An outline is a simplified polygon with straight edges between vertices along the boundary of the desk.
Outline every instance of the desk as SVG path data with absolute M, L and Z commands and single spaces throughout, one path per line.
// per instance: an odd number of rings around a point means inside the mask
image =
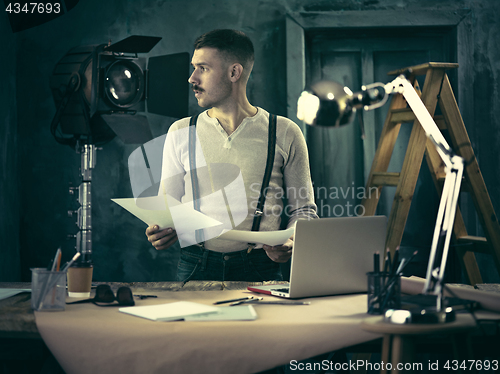
M 307 299 L 312 305 L 291 306 L 277 305 L 258 305 L 254 307 L 259 317 L 256 321 L 206 322 L 155 322 L 120 313 L 116 307 L 100 308 L 91 304 L 81 304 L 67 305 L 65 312 L 36 312 L 36 329 L 67 374 L 78 373 L 238 373 L 253 373 L 336 350 L 376 339 L 377 335 L 361 329 L 360 324 L 366 317 L 366 294 Z M 147 305 L 186 300 L 209 304 L 217 300 L 236 298 L 250 293 L 246 289 L 247 283 L 235 282 L 189 282 L 185 285 L 170 282 L 166 283 L 146 284 L 135 283 L 129 284 L 134 293 L 155 293 L 158 299 L 136 300 L 136 305 Z M 114 289 L 123 284 L 111 284 Z
M 366 313 L 366 295 L 354 295 L 308 299 L 313 304 L 304 306 L 259 305 L 255 307 L 259 317 L 257 321 L 231 322 L 155 322 L 119 313 L 116 307 L 102 308 L 89 304 L 68 305 L 65 312 L 36 312 L 36 318 L 30 306 L 30 294 L 20 294 L 0 302 L 0 336 L 11 337 L 43 339 L 67 373 L 199 373 L 253 373 L 321 354 L 375 340 L 382 336 L 381 332 L 374 333 L 363 330 L 360 323 L 368 317 Z M 136 300 L 137 305 L 144 305 L 187 300 L 210 304 L 214 301 L 233 298 L 247 294 L 245 282 L 189 282 L 185 284 L 174 282 L 157 282 L 153 283 L 109 283 L 114 290 L 123 285 L 131 287 L 134 293 L 155 293 L 159 299 Z M 497 350 L 499 323 L 493 320 L 489 329 L 494 334 L 487 338 L 479 336 L 473 347 L 493 357 L 499 356 Z M 10 284 L 0 283 L 1 288 L 29 288 L 30 284 Z M 498 313 L 491 313 L 490 319 L 498 319 Z

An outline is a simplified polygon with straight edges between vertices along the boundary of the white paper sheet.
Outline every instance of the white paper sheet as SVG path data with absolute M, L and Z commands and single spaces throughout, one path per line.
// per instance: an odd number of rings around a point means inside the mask
M 233 230 L 227 231 L 222 234 L 218 236 L 218 239 L 231 240 L 250 243 L 263 244 L 267 245 L 272 246 L 280 245 L 286 242 L 286 240 L 292 236 L 295 229 L 295 225 L 285 230 L 271 231 L 249 231 Z
M 119 308 L 119 311 L 125 313 L 140 317 L 157 321 L 171 321 L 183 319 L 187 316 L 199 314 L 216 313 L 218 312 L 219 308 L 189 301 L 180 301 L 176 302 L 163 304 L 143 306 L 136 306 Z
M 179 235 L 201 229 L 214 226 L 221 225 L 220 222 L 195 210 L 190 204 L 183 204 L 172 197 L 168 196 L 157 196 L 138 198 L 132 198 L 110 199 L 125 209 L 144 222 L 149 226 L 156 224 L 162 229 L 173 227 Z

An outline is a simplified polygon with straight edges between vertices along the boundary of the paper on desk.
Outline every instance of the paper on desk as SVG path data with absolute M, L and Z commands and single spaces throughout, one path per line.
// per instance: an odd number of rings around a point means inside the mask
M 295 229 L 295 225 L 285 230 L 271 231 L 248 231 L 234 230 L 226 231 L 222 234 L 218 236 L 218 239 L 231 240 L 249 243 L 263 244 L 271 246 L 276 246 L 285 243 L 287 239 L 293 235 Z
M 257 313 L 252 305 L 242 305 L 238 306 L 227 306 L 219 307 L 217 312 L 213 313 L 206 313 L 194 315 L 187 316 L 183 319 L 186 321 L 231 321 L 229 320 L 238 321 L 244 321 L 253 320 L 257 319 Z
M 110 199 L 114 202 L 121 206 L 150 226 L 156 224 L 161 229 L 172 227 L 176 230 L 179 235 L 201 229 L 214 226 L 221 225 L 222 223 L 197 211 L 189 204 L 184 204 L 169 195 L 136 198 L 130 198 Z
M 157 321 L 169 321 L 182 320 L 189 316 L 201 314 L 217 313 L 219 308 L 189 301 L 179 301 L 170 303 L 144 306 L 136 306 L 119 308 L 119 311 L 125 313 L 135 316 Z
M 4 288 L 6 289 L 0 288 L 0 300 L 2 300 L 10 297 L 23 292 L 31 292 L 31 289 L 22 289 Z

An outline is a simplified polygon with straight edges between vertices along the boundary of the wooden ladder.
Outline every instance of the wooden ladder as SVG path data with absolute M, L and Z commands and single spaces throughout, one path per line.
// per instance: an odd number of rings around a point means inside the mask
M 500 275 L 500 226 L 475 156 L 446 72 L 447 69 L 457 68 L 459 64 L 451 63 L 429 63 L 389 72 L 388 75 L 399 75 L 411 69 L 410 81 L 418 91 L 416 76 L 425 74 L 425 80 L 421 94 L 421 99 L 441 131 L 447 129 L 452 149 L 466 161 L 462 185 L 463 189 L 467 189 L 471 196 L 478 216 L 486 237 L 482 238 L 468 235 L 460 210 L 458 208 L 454 225 L 454 242 L 459 243 L 470 243 L 470 245 L 457 246 L 457 253 L 462 266 L 465 270 L 470 284 L 482 283 L 482 278 L 476 261 L 475 252 L 491 254 Z M 424 153 L 436 187 L 440 194 L 445 174 L 444 165 L 433 144 L 426 136 L 425 132 L 412 111 L 407 105 L 402 95 L 398 94 L 393 96 L 368 178 L 366 192 L 376 189 L 377 193 L 370 193 L 362 202 L 365 209 L 365 215 L 375 215 L 382 186 L 396 186 L 396 191 L 388 222 L 386 245 L 392 253 L 401 242 Z M 388 167 L 399 132 L 402 123 L 414 123 L 400 174 L 387 172 Z M 437 104 L 441 109 L 442 115 L 434 116 Z

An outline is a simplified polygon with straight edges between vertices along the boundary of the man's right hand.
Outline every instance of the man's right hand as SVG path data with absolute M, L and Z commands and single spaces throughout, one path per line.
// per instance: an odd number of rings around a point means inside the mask
M 161 250 L 166 249 L 173 245 L 178 239 L 176 231 L 172 228 L 169 228 L 159 231 L 159 227 L 157 225 L 153 225 L 148 227 L 145 232 L 148 240 L 156 250 Z

